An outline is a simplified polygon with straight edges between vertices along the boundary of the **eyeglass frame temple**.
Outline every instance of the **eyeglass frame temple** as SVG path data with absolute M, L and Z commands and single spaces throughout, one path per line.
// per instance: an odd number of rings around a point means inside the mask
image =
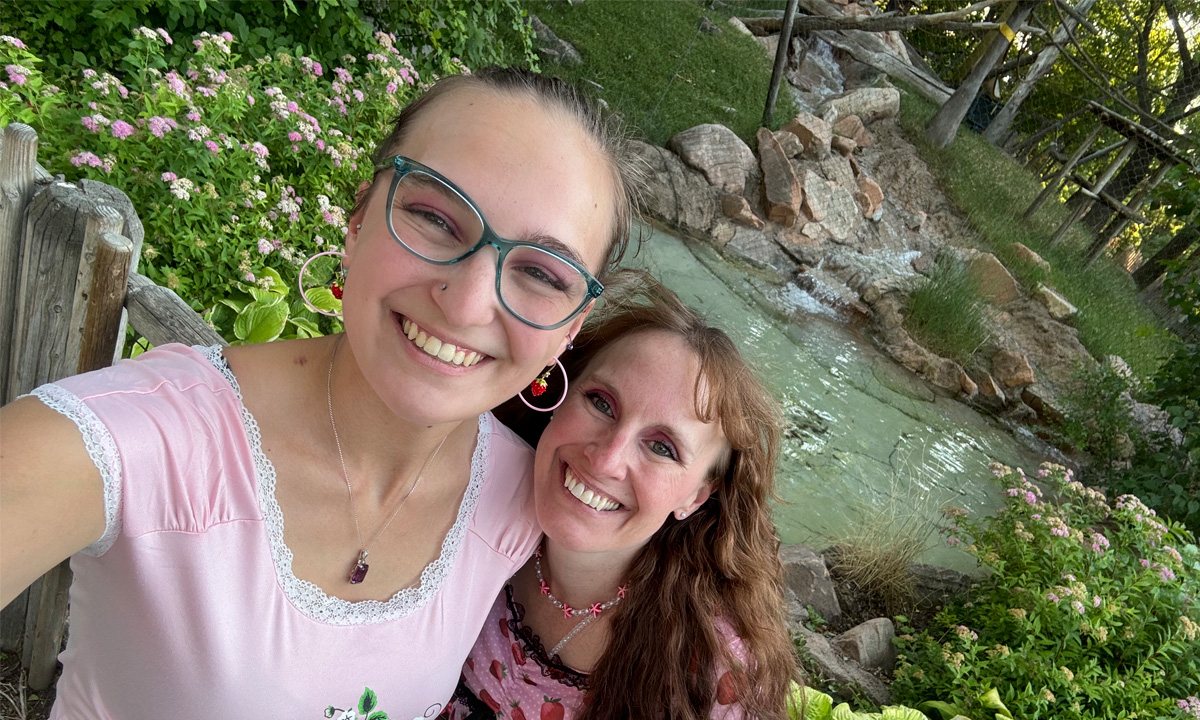
M 385 209 L 388 228 L 394 239 L 406 250 L 424 261 L 434 265 L 447 266 L 453 265 L 470 257 L 487 244 L 495 247 L 498 252 L 496 279 L 497 296 L 503 306 L 515 317 L 534 328 L 544 330 L 552 330 L 562 327 L 578 316 L 591 300 L 598 299 L 605 287 L 581 264 L 550 249 L 534 243 L 516 242 L 501 237 L 491 228 L 482 212 L 474 202 L 450 180 L 436 171 L 416 161 L 401 155 L 391 157 L 390 167 L 394 169 Z M 404 243 L 392 223 L 392 213 L 386 211 L 393 204 L 396 189 L 403 177 L 415 171 L 424 173 L 444 184 L 466 203 L 479 218 L 482 229 L 480 240 L 462 255 L 456 258 L 444 261 L 434 260 L 421 255 Z M 588 291 L 577 307 L 563 320 L 551 325 L 542 325 L 526 319 L 509 307 L 501 292 L 501 274 L 504 260 L 510 250 L 517 247 L 529 247 L 548 254 L 566 263 L 579 272 L 587 283 Z M 389 163 L 374 168 L 376 174 L 389 168 Z

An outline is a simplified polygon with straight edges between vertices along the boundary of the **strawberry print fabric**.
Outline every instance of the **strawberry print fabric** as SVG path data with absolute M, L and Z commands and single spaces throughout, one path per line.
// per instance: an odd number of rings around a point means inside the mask
M 453 702 L 441 717 L 445 720 L 476 720 L 493 717 L 515 720 L 572 720 L 580 714 L 588 686 L 587 676 L 562 664 L 557 656 L 551 657 L 538 637 L 523 624 L 524 608 L 512 600 L 512 588 L 510 584 L 501 592 L 463 669 L 462 682 Z M 716 702 L 710 712 L 711 720 L 742 720 L 745 716 L 737 700 L 744 676 L 737 672 L 722 670 L 718 679 Z M 730 641 L 734 657 L 743 658 L 741 642 L 727 624 L 718 620 L 718 628 Z

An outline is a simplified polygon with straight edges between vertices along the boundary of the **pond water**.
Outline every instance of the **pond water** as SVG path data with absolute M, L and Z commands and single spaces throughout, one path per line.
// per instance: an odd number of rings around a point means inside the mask
M 784 543 L 807 542 L 821 549 L 852 530 L 887 522 L 940 524 L 940 507 L 949 504 L 986 515 L 999 507 L 998 485 L 986 467 L 994 460 L 1032 470 L 1041 459 L 1018 443 L 1010 433 L 959 402 L 934 395 L 920 380 L 882 355 L 870 342 L 792 286 L 781 293 L 777 286 L 723 260 L 712 248 L 647 227 L 641 253 L 627 264 L 645 267 L 732 337 L 784 406 L 788 423 L 777 483 L 784 502 L 776 505 L 776 523 Z M 927 562 L 963 568 L 969 561 L 963 554 L 948 549 L 935 534 L 922 558 Z

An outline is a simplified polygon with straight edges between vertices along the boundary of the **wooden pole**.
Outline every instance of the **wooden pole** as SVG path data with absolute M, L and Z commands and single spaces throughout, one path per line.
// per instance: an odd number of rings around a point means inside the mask
M 1053 195 L 1058 193 L 1064 180 L 1086 152 L 1099 136 L 1105 127 L 1098 123 L 1094 129 L 1061 168 L 1022 215 L 1022 221 L 1029 221 L 1037 210 Z
M 112 364 L 114 355 L 123 343 L 122 320 L 133 242 L 127 238 L 110 232 L 103 232 L 96 240 L 87 305 L 82 331 L 82 341 L 79 352 L 79 372 L 87 372 L 107 367 Z
M 226 341 L 202 320 L 198 314 L 170 289 L 156 284 L 148 278 L 136 273 L 128 277 L 128 293 L 125 299 L 125 305 L 128 310 L 130 323 L 153 345 L 177 342 L 193 345 L 228 345 Z
M 792 27 L 795 17 L 798 0 L 788 0 L 783 19 L 769 89 L 761 125 L 769 127 L 774 112 L 780 85 L 786 69 L 788 52 L 791 44 Z
M 13 122 L 0 132 L 0 405 L 9 401 L 16 395 L 7 392 L 10 359 L 6 350 L 11 347 L 21 260 L 25 212 L 33 193 L 38 139 L 36 132 L 28 125 Z
M 1085 252 L 1084 267 L 1090 266 L 1129 225 L 1133 222 L 1133 218 L 1126 214 L 1121 213 L 1105 228 Z M 1126 204 L 1126 208 L 1132 212 L 1136 212 L 1149 194 L 1162 181 L 1173 166 L 1170 162 L 1160 161 L 1162 163 L 1150 180 L 1142 185 Z
M 1119 168 L 1123 165 L 1137 147 L 1138 143 L 1135 139 L 1129 139 L 1121 150 L 1085 195 L 1085 200 L 1077 205 L 1070 216 L 1060 226 L 1051 238 L 1050 245 L 1056 245 L 1061 241 L 1074 223 L 1087 214 L 1094 204 L 1095 200 L 1100 194 Z

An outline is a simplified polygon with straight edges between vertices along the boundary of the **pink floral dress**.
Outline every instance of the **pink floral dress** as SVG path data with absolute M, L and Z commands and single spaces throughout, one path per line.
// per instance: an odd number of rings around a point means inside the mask
M 525 612 L 523 606 L 513 600 L 512 586 L 508 584 L 499 595 L 477 641 L 462 670 L 462 678 L 453 700 L 439 718 L 443 720 L 475 720 L 497 718 L 516 720 L 571 720 L 580 714 L 588 688 L 588 676 L 563 664 L 557 655 L 551 656 L 537 635 L 523 623 Z M 718 696 L 709 716 L 715 720 L 743 720 L 744 714 L 738 702 L 734 672 L 724 671 L 718 681 Z M 727 624 L 718 619 L 718 627 L 729 640 L 735 657 L 743 658 L 741 641 Z

